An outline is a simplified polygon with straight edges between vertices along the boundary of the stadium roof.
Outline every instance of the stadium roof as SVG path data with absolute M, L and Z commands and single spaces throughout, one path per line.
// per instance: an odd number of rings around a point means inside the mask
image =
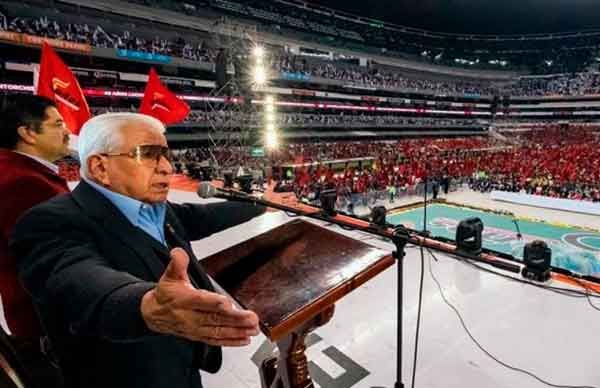
M 526 34 L 567 32 L 600 28 L 600 0 L 376 0 L 372 1 L 358 0 L 310 0 L 308 3 L 332 8 L 400 25 L 440 32 L 467 34 Z

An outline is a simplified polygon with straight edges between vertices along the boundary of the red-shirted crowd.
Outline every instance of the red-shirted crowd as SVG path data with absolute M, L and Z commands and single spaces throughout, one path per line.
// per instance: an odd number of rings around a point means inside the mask
M 480 138 L 433 139 L 425 140 L 406 140 L 390 143 L 347 143 L 294 146 L 284 152 L 284 159 L 292 160 L 296 163 L 371 156 L 376 160 L 361 167 L 352 167 L 336 171 L 326 165 L 295 168 L 293 178 L 295 190 L 306 195 L 318 184 L 337 188 L 345 192 L 362 193 L 371 190 L 384 190 L 392 186 L 400 190 L 405 189 L 422 181 L 425 177 L 440 182 L 447 178 L 469 180 L 472 189 L 483 191 L 495 189 L 513 191 L 525 191 L 529 193 L 565 198 L 600 201 L 600 134 L 583 127 L 558 128 L 550 127 L 516 136 L 514 144 L 506 145 L 492 139 Z
M 565 198 L 600 201 L 600 133 L 588 127 L 571 126 L 567 128 L 549 126 L 543 129 L 512 136 L 509 144 L 490 137 L 447 138 L 441 139 L 405 139 L 397 141 L 290 144 L 284 148 L 263 158 L 252 158 L 249 150 L 213 150 L 212 154 L 221 159 L 228 158 L 229 165 L 241 166 L 247 169 L 261 169 L 266 176 L 267 165 L 272 168 L 275 179 L 291 181 L 293 189 L 302 196 L 308 195 L 318 187 L 335 187 L 343 193 L 363 193 L 374 190 L 379 191 L 394 188 L 399 191 L 406 190 L 427 178 L 441 183 L 445 179 L 457 179 L 469 183 L 472 189 L 482 191 L 497 189 L 511 191 L 525 191 L 529 193 Z M 207 149 L 197 149 L 177 150 L 173 159 L 177 169 L 185 174 L 185 163 L 199 163 L 210 154 Z M 78 180 L 78 166 L 70 163 L 61 164 L 61 174 L 68 180 Z M 334 163 L 330 161 L 353 158 L 374 158 L 360 163 Z M 286 165 L 291 168 L 277 168 Z

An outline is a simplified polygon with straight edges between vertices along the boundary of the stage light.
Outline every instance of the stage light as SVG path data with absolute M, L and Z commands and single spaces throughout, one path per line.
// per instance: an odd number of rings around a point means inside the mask
M 523 277 L 537 281 L 543 282 L 549 280 L 551 271 L 551 250 L 544 241 L 536 240 L 525 245 L 523 252 L 523 260 L 525 264 L 521 272 Z
M 383 206 L 375 206 L 371 211 L 371 223 L 376 226 L 381 227 L 387 226 L 386 225 L 386 215 L 387 209 Z
M 456 245 L 458 250 L 471 254 L 480 254 L 482 250 L 482 234 L 484 227 L 483 223 L 477 216 L 460 221 L 456 231 Z
M 267 78 L 265 69 L 261 66 L 262 67 L 256 67 L 254 70 L 254 79 L 253 77 L 254 83 L 258 86 L 263 86 L 266 84 Z
M 278 148 L 278 140 L 276 132 L 272 131 L 270 131 L 265 133 L 265 145 L 267 149 L 274 150 Z
M 253 55 L 257 58 L 262 58 L 264 55 L 264 48 L 261 46 L 258 45 L 253 48 Z
M 334 216 L 337 214 L 335 210 L 335 206 L 337 199 L 337 189 L 327 189 L 321 191 L 319 196 L 320 204 L 321 202 L 321 207 L 324 213 L 329 216 Z
M 274 107 L 273 103 L 266 103 L 265 106 L 265 111 L 267 114 L 271 114 L 271 115 L 275 113 L 275 105 Z
M 224 188 L 229 188 L 233 187 L 233 172 L 231 171 L 225 171 L 224 174 Z
M 276 129 L 275 124 L 272 122 L 267 122 L 266 127 L 266 132 L 277 132 Z
M 275 114 L 272 112 L 266 112 L 264 116 L 265 118 L 266 123 L 274 123 L 276 119 Z
M 252 191 L 252 187 L 253 179 L 252 175 L 242 175 L 236 178 L 241 190 L 246 193 L 251 193 Z

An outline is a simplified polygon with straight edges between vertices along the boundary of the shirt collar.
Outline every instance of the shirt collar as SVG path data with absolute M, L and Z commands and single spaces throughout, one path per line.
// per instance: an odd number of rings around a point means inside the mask
M 115 205 L 128 220 L 136 227 L 142 227 L 140 218 L 142 211 L 146 211 L 146 214 L 151 214 L 155 222 L 163 224 L 164 220 L 166 208 L 165 203 L 150 205 L 135 199 L 110 190 L 82 176 L 83 180 L 99 192 Z
M 37 156 L 18 151 L 14 151 L 14 152 L 19 154 L 30 158 L 40 163 L 51 170 L 52 171 L 56 174 L 60 173 L 59 172 L 59 168 L 57 165 Z

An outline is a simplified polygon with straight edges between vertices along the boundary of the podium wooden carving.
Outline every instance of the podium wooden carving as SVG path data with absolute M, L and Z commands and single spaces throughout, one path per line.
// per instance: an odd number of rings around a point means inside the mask
M 245 308 L 255 311 L 259 317 L 262 331 L 272 341 L 276 342 L 279 350 L 278 358 L 264 360 L 260 371 L 262 388 L 308 388 L 314 386 L 309 374 L 304 341 L 308 333 L 325 324 L 333 317 L 335 302 L 394 263 L 394 259 L 383 251 L 356 240 L 303 220 L 295 220 L 211 256 L 200 262 L 213 279 Z

